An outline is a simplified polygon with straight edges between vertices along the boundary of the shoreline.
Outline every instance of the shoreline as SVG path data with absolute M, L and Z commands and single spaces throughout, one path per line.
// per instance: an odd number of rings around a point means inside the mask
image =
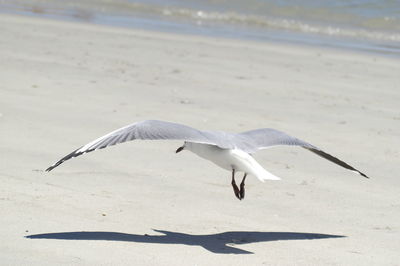
M 168 33 L 208 37 L 222 38 L 233 41 L 238 40 L 266 43 L 270 42 L 278 44 L 283 43 L 306 46 L 328 48 L 373 54 L 399 58 L 400 56 L 400 47 L 396 44 L 387 42 L 387 43 L 374 41 L 343 37 L 342 38 L 294 32 L 273 30 L 263 31 L 255 29 L 246 30 L 246 27 L 238 25 L 239 30 L 235 30 L 236 25 L 209 25 L 205 24 L 201 26 L 188 22 L 171 20 L 137 14 L 136 16 L 118 15 L 103 12 L 95 15 L 87 12 L 83 10 L 74 12 L 65 10 L 58 10 L 58 14 L 50 10 L 40 9 L 40 11 L 27 9 L 23 7 L 5 7 L 1 14 L 17 15 L 64 21 L 116 27 L 137 30 L 145 30 Z

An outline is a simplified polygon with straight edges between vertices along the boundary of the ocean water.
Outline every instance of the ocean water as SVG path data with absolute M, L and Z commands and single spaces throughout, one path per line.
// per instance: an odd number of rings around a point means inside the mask
M 296 42 L 326 46 L 343 47 L 400 56 L 400 0 L 224 0 L 68 0 L 0 0 L 0 12 L 15 13 L 38 16 L 76 20 L 130 27 L 194 34 L 202 34 L 235 38 L 246 38 L 259 40 Z

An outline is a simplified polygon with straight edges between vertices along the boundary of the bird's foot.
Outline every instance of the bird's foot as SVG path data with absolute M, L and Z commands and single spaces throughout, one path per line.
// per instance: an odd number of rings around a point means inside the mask
M 235 196 L 240 200 L 242 199 L 241 195 L 241 191 L 238 186 L 237 186 L 235 182 L 232 182 L 232 185 Z
M 244 185 L 245 187 L 245 181 L 247 174 L 246 172 L 245 174 L 240 185 L 240 190 L 239 188 L 236 184 L 235 179 L 235 171 L 233 168 L 232 173 L 232 179 L 231 183 L 234 191 L 235 196 L 240 200 L 242 200 L 244 198 L 245 194 L 245 190 Z
M 240 192 L 239 190 L 240 199 L 243 199 L 245 196 L 245 180 L 247 176 L 247 173 L 245 173 L 245 174 L 240 185 Z
M 239 193 L 240 199 L 241 201 L 245 196 L 245 187 L 243 181 L 240 185 L 240 189 Z

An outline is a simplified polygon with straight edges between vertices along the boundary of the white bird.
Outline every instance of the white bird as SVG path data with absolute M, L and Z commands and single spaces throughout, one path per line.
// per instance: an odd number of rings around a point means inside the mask
M 347 169 L 357 173 L 364 177 L 369 178 L 363 173 L 337 158 L 306 142 L 274 129 L 268 128 L 257 129 L 240 133 L 230 133 L 219 131 L 203 131 L 195 129 L 185 125 L 163 121 L 155 120 L 146 120 L 123 127 L 101 137 L 75 150 L 58 161 L 53 165 L 45 170 L 50 171 L 61 164 L 65 161 L 83 154 L 92 151 L 128 141 L 137 139 L 148 140 L 183 140 L 184 144 L 175 151 L 177 153 L 183 150 L 188 150 L 203 158 L 208 160 L 223 168 L 232 172 L 232 178 L 231 183 L 236 197 L 241 201 L 245 195 L 245 181 L 247 174 L 253 175 L 263 182 L 266 180 L 280 180 L 280 178 L 266 171 L 252 156 L 256 151 L 278 145 L 283 145 L 300 146 L 322 157 Z M 235 172 L 245 172 L 239 188 L 236 184 L 235 179 Z

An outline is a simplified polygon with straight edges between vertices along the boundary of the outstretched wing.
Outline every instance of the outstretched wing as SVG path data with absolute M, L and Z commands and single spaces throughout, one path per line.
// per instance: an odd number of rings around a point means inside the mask
M 269 128 L 259 129 L 244 132 L 237 135 L 251 139 L 252 146 L 248 152 L 254 152 L 263 149 L 278 145 L 283 145 L 300 146 L 326 159 L 347 169 L 355 172 L 359 174 L 364 177 L 369 178 L 368 176 L 341 160 L 323 151 L 317 147 L 294 137 L 290 136 L 283 132 L 274 129 Z
M 199 143 L 209 144 L 218 146 L 221 148 L 231 148 L 230 143 L 224 141 L 209 132 L 202 131 L 180 124 L 156 120 L 147 120 L 145 121 L 139 122 L 120 128 L 85 145 L 75 150 L 58 161 L 53 165 L 46 169 L 46 171 L 50 171 L 61 164 L 65 161 L 83 154 L 89 152 L 117 144 L 137 139 L 148 140 L 181 140 Z

